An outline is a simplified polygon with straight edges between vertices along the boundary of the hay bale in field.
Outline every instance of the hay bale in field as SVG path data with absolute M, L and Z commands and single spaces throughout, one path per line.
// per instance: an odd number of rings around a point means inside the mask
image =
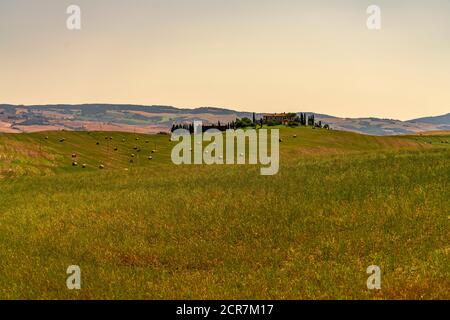
M 149 140 L 147 140 L 144 142 L 148 144 L 149 142 Z
M 129 155 L 133 158 L 135 157 L 135 154 L 133 154 Z
M 134 146 L 133 149 L 136 150 L 139 148 L 136 146 Z
M 142 150 L 140 149 L 135 150 L 138 152 L 139 152 Z
M 151 155 L 150 157 L 149 155 L 148 160 L 152 160 L 153 159 Z
M 106 167 L 102 164 L 100 164 L 99 167 L 99 169 L 103 169 Z
M 65 141 L 65 138 L 62 138 L 58 141 L 63 142 Z
M 82 167 L 83 169 L 87 167 L 87 164 L 82 164 Z
M 132 163 L 135 161 L 132 159 L 131 158 L 129 162 Z
M 154 153 L 158 152 L 155 150 L 150 151 L 153 153 Z
M 78 166 L 78 163 L 74 161 L 73 163 L 72 161 L 72 166 L 75 166 L 73 167 Z
M 72 158 L 76 158 L 77 156 L 76 152 L 75 154 L 74 152 L 72 155 Z
M 280 138 L 279 141 L 280 143 L 284 141 Z
M 100 143 L 98 142 L 96 142 L 96 145 L 100 145 Z
M 135 140 L 138 141 L 139 139 L 137 136 Z
M 47 136 L 44 138 L 47 140 L 50 138 Z
M 293 135 L 293 138 L 297 138 L 297 135 Z
M 116 147 L 115 146 L 114 151 L 118 151 L 118 148 Z

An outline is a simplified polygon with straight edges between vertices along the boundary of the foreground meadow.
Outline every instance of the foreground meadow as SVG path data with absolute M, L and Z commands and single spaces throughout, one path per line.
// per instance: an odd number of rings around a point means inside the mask
M 260 176 L 258 166 L 174 166 L 170 161 L 171 143 L 166 135 L 145 136 L 120 133 L 80 133 L 63 132 L 0 136 L 0 298 L 7 299 L 417 299 L 450 299 L 449 227 L 450 219 L 450 136 L 373 137 L 307 128 L 282 128 L 280 171 L 276 176 Z M 79 265 L 82 273 L 82 290 L 66 289 L 66 270 L 69 265 Z M 366 267 L 377 264 L 382 269 L 382 290 L 368 291 Z M 87 163 L 86 169 L 72 165 L 71 153 L 76 153 L 78 164 Z

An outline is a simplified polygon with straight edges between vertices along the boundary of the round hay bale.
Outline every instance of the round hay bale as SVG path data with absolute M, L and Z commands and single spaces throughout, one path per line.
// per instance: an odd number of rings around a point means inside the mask
M 134 146 L 133 149 L 136 150 L 139 148 L 136 146 Z
M 148 160 L 152 160 L 153 159 L 151 155 L 150 157 L 149 155 Z
M 297 138 L 297 135 L 293 135 L 293 138 Z
M 145 143 L 148 144 L 149 142 L 149 140 L 146 140 Z
M 100 164 L 99 167 L 99 169 L 103 169 L 106 167 L 102 164 Z
M 50 138 L 47 136 L 44 138 L 47 140 Z
M 60 142 L 64 142 L 65 140 L 65 138 L 61 138 L 60 141 Z
M 129 155 L 133 158 L 135 157 L 135 154 L 133 154 Z
M 131 158 L 129 162 L 132 163 L 135 161 L 132 159 Z
M 140 152 L 141 150 L 142 149 L 137 149 L 137 152 Z
M 96 145 L 100 145 L 100 143 L 98 142 L 96 142 Z
M 114 151 L 118 151 L 118 148 L 116 147 L 115 146 Z
M 280 138 L 279 141 L 280 143 L 284 141 Z
M 138 141 L 139 139 L 137 136 L 135 140 Z
M 152 150 L 152 153 L 156 153 L 157 151 L 156 150 Z
M 76 158 L 77 157 L 76 153 L 73 153 L 72 156 L 72 158 Z
M 78 166 L 78 163 L 76 162 L 72 162 L 72 166 L 75 166 L 73 167 Z
M 87 164 L 82 164 L 82 167 L 83 169 L 87 167 Z

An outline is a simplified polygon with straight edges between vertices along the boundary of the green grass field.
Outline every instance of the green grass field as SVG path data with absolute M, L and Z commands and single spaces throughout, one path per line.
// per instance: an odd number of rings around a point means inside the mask
M 449 223 L 450 218 L 450 135 L 386 137 L 377 137 L 302 127 L 298 128 L 281 128 L 280 169 L 276 176 L 260 176 L 259 165 L 176 166 L 171 163 L 170 154 L 173 144 L 167 135 L 140 135 L 106 132 L 54 132 L 30 134 L 0 135 L 0 294 L 1 299 L 417 299 L 450 299 Z M 366 267 L 377 264 L 382 269 L 382 290 L 367 290 Z M 66 289 L 66 270 L 69 265 L 81 266 L 82 290 Z

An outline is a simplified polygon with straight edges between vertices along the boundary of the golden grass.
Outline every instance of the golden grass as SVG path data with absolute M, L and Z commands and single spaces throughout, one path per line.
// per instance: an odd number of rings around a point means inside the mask
M 7 299 L 258 299 L 449 299 L 449 243 L 450 173 L 448 145 L 408 137 L 380 138 L 305 128 L 282 128 L 280 173 L 272 177 L 259 176 L 259 166 L 174 166 L 170 162 L 171 143 L 166 136 L 142 136 L 138 143 L 131 134 L 107 133 L 49 133 L 0 137 L 0 144 L 17 141 L 33 150 L 42 141 L 41 149 L 54 156 L 48 173 L 41 175 L 42 166 L 47 166 L 46 161 L 18 156 L 22 162 L 17 166 L 30 173 L 8 176 L 0 181 L 0 246 L 0 297 Z M 70 291 L 65 287 L 66 267 L 73 264 L 80 265 L 82 272 L 82 291 Z M 366 289 L 366 268 L 374 263 L 382 268 L 382 291 L 375 292 Z M 139 144 L 143 155 L 154 148 L 154 142 L 159 146 L 153 161 L 144 161 L 130 165 L 128 158 L 134 145 Z M 87 170 L 70 166 L 73 151 L 89 164 Z M 105 146 L 104 137 L 111 135 L 120 148 L 116 155 Z M 101 172 L 93 164 L 101 161 L 107 165 Z M 58 143 L 62 134 L 67 142 Z

